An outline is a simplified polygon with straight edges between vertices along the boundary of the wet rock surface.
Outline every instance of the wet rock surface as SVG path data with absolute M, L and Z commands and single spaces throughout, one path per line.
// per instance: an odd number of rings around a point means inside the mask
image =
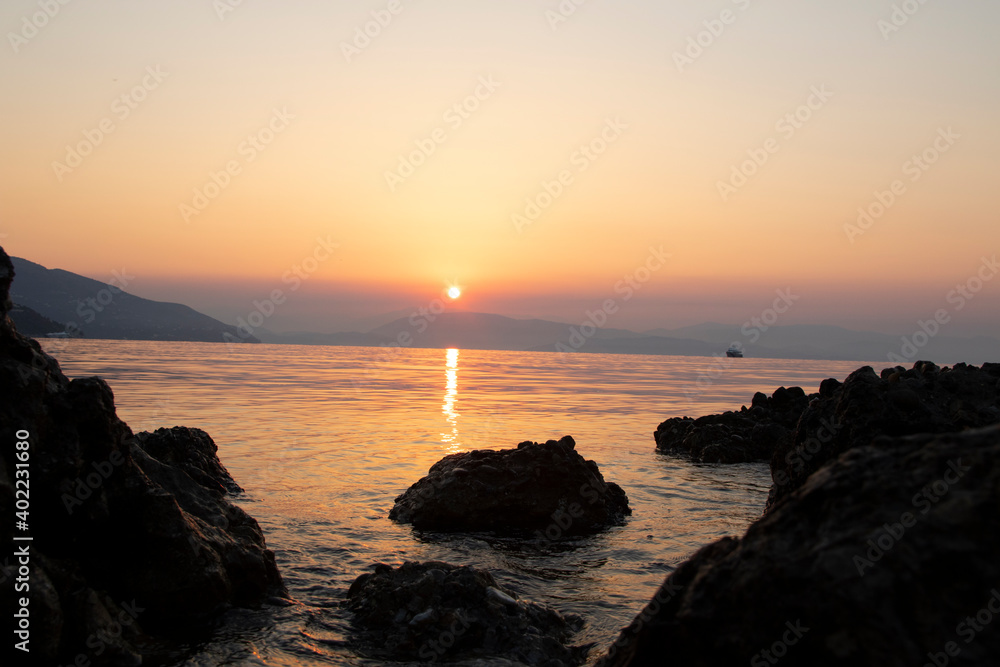
M 626 494 L 617 484 L 605 481 L 596 463 L 585 459 L 576 450 L 572 437 L 566 436 L 558 441 L 550 440 L 544 443 L 521 442 L 516 449 L 498 450 L 480 450 L 450 455 L 434 464 L 426 475 L 396 499 L 388 518 L 403 523 L 410 523 L 417 529 L 445 531 L 541 531 L 548 536 L 591 533 L 622 522 L 631 512 Z
M 142 432 L 135 435 L 135 442 L 146 453 L 160 462 L 179 468 L 195 481 L 207 489 L 224 493 L 239 493 L 243 491 L 222 464 L 217 455 L 217 445 L 205 431 L 195 428 L 177 426 L 170 428 L 160 428 L 153 432 Z
M 807 479 L 740 538 L 725 538 L 701 549 L 669 576 L 646 608 L 619 637 L 598 664 L 604 667 L 672 664 L 690 666 L 730 665 L 901 666 L 932 664 L 1000 665 L 1000 425 L 956 433 L 877 438 L 849 449 Z
M 281 579 L 256 520 L 231 503 L 227 495 L 238 488 L 215 456 L 215 445 L 205 433 L 192 428 L 135 435 L 116 415 L 112 390 L 101 378 L 67 379 L 55 359 L 43 352 L 37 342 L 17 333 L 8 317 L 13 266 L 0 248 L 0 440 L 11 445 L 0 448 L 0 515 L 14 517 L 17 464 L 27 461 L 30 474 L 30 510 L 18 535 L 30 535 L 30 607 L 32 619 L 31 657 L 42 665 L 83 657 L 91 664 L 137 664 L 150 636 L 206 622 L 229 605 L 258 605 L 269 596 L 285 594 Z M 0 525 L 0 538 L 12 545 L 14 522 Z M 11 588 L 3 587 L 4 609 L 14 609 Z M 28 442 L 25 450 L 14 449 L 17 441 Z M 4 575 L 12 577 L 15 570 L 5 567 Z
M 488 571 L 434 561 L 422 563 L 408 562 L 396 568 L 383 564 L 374 565 L 374 573 L 359 575 L 348 591 L 347 606 L 353 613 L 361 651 L 375 658 L 395 660 L 416 660 L 423 663 L 478 658 L 503 658 L 519 664 L 553 667 L 582 664 L 588 648 L 568 646 L 571 636 L 583 626 L 583 620 L 531 602 L 519 600 L 516 595 L 500 586 Z
M 686 456 L 695 462 L 712 463 L 734 463 L 769 460 L 777 447 L 791 439 L 799 418 L 811 399 L 818 395 L 807 396 L 800 387 L 780 387 L 769 397 L 759 391 L 753 396 L 750 409 L 744 406 L 740 410 L 705 416 L 695 419 L 688 417 L 671 418 L 661 423 L 654 434 L 657 450 L 662 453 Z
M 773 485 L 768 502 L 769 509 L 782 500 L 827 462 L 853 447 L 869 445 L 879 435 L 898 436 L 923 433 L 945 433 L 1000 423 L 1000 364 L 985 364 L 981 367 L 962 364 L 944 368 L 922 360 L 909 369 L 901 367 L 886 368 L 879 375 L 870 367 L 864 367 L 850 374 L 843 383 L 833 380 L 825 380 L 815 401 L 811 400 L 801 415 L 792 437 L 778 441 L 771 459 Z

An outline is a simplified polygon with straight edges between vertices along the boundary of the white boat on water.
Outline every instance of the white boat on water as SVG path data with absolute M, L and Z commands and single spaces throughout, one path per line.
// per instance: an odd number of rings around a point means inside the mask
M 742 350 L 737 344 L 733 344 L 727 349 L 726 353 L 727 357 L 733 357 L 742 358 L 744 355 Z

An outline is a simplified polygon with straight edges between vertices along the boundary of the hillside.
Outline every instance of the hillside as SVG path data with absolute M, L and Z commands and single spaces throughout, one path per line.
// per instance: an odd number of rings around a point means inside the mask
M 34 337 L 43 337 L 53 334 L 66 334 L 66 325 L 55 321 L 42 315 L 30 307 L 14 303 L 9 314 L 17 329 L 23 335 Z
M 59 331 L 82 331 L 90 338 L 183 341 L 225 342 L 224 334 L 239 337 L 235 327 L 221 322 L 181 304 L 155 301 L 138 297 L 127 292 L 128 277 L 115 278 L 108 284 L 60 269 L 50 269 L 25 259 L 14 257 L 15 277 L 10 291 L 13 301 L 38 313 L 43 317 L 63 324 Z M 260 342 L 251 336 L 246 342 Z

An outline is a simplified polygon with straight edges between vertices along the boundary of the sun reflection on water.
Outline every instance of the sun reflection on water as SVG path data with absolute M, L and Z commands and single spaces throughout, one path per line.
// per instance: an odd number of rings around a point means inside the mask
M 458 421 L 460 414 L 454 409 L 458 393 L 458 369 L 459 349 L 450 348 L 446 352 L 446 364 L 445 371 L 446 379 L 445 392 L 442 407 L 442 411 L 451 430 L 442 432 L 442 442 L 449 453 L 455 453 L 461 451 L 461 444 L 459 440 Z

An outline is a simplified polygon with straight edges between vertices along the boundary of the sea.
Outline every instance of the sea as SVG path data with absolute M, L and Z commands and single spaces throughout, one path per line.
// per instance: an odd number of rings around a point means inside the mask
M 136 432 L 178 425 L 201 428 L 214 438 L 222 462 L 245 491 L 233 500 L 259 521 L 290 593 L 290 603 L 229 612 L 193 640 L 163 646 L 149 664 L 197 666 L 246 665 L 385 665 L 357 650 L 344 597 L 352 581 L 378 563 L 437 560 L 488 569 L 502 586 L 522 598 L 584 617 L 586 624 L 572 643 L 593 644 L 592 663 L 641 610 L 667 575 L 700 547 L 727 535 L 740 535 L 762 512 L 771 481 L 767 464 L 704 465 L 656 452 L 653 434 L 658 424 L 671 417 L 704 415 L 749 406 L 753 394 L 795 385 L 814 393 L 825 377 L 843 378 L 867 362 L 500 351 L 89 340 L 42 340 L 70 378 L 101 375 L 112 387 L 119 416 Z M 554 439 L 572 434 L 580 454 L 597 462 L 605 478 L 626 490 L 633 513 L 626 523 L 592 536 L 545 540 L 503 537 L 488 533 L 450 534 L 417 531 L 387 519 L 394 500 L 444 455 L 470 450 L 511 448 L 521 441 Z

